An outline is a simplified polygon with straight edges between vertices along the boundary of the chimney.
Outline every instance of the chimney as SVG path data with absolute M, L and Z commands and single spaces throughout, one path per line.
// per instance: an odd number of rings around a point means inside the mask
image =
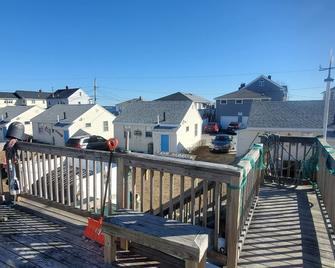
M 161 121 L 166 121 L 166 114 L 167 113 L 163 112 L 163 120 Z
M 67 86 L 64 88 L 67 90 L 70 88 Z
M 161 124 L 160 123 L 159 119 L 159 115 L 157 115 L 157 125 Z
M 64 119 L 66 119 L 66 112 L 64 112 L 63 115 L 64 115 Z
M 42 89 L 39 89 L 40 94 L 42 91 Z
M 60 116 L 58 115 L 57 115 L 57 120 L 58 124 L 60 120 Z
M 271 78 L 271 75 L 268 75 L 268 79 L 271 80 L 272 76 Z
M 241 89 L 245 87 L 245 83 L 241 83 L 239 89 Z
M 5 118 L 8 118 L 8 113 L 6 111 L 5 116 Z

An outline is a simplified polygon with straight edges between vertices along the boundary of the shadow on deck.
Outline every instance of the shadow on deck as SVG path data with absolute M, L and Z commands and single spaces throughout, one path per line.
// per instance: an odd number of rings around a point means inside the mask
M 314 190 L 309 186 L 299 186 L 296 188 L 285 188 L 272 185 L 267 185 L 261 188 L 259 199 L 247 236 L 240 255 L 239 266 L 246 267 L 335 267 L 334 250 L 334 234 L 321 211 L 319 202 Z

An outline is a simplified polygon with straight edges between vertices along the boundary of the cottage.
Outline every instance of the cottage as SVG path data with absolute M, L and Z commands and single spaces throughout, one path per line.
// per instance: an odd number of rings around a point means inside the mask
M 124 101 L 115 105 L 115 112 L 120 113 L 127 107 L 125 106 L 131 105 L 133 103 L 139 102 L 143 101 L 143 99 L 140 95 L 138 98 L 135 98 Z
M 210 108 L 211 104 L 212 103 L 208 100 L 202 97 L 189 93 L 176 92 L 167 96 L 156 99 L 156 101 L 190 101 L 194 103 L 195 107 L 199 110 Z
M 31 119 L 44 111 L 44 109 L 38 106 L 8 106 L 6 107 L 0 108 L 0 141 L 3 142 L 7 139 L 5 137 L 9 125 L 13 122 L 20 122 L 24 125 L 25 129 L 25 133 L 31 136 L 32 136 L 33 132 L 32 131 L 32 124 Z
M 16 105 L 31 106 L 38 106 L 42 108 L 47 108 L 47 98 L 49 97 L 50 93 L 51 92 L 42 92 L 42 90 L 37 91 L 33 91 L 17 90 L 14 94 L 18 97 L 18 101 L 17 101 Z
M 80 88 L 69 88 L 67 85 L 65 89 L 59 89 L 57 90 L 48 97 L 48 107 L 50 107 L 57 104 L 90 104 L 91 100 L 89 96 Z
M 98 135 L 107 139 L 114 136 L 113 121 L 116 117 L 98 104 L 87 104 L 75 105 L 57 104 L 48 109 L 44 112 L 32 119 L 34 140 L 39 142 L 63 146 L 69 138 L 80 132 L 92 135 Z
M 259 135 L 266 133 L 272 133 L 284 136 L 313 136 L 311 137 L 322 135 L 324 107 L 324 101 L 320 100 L 313 100 L 309 101 L 289 101 L 283 102 L 279 101 L 253 102 L 250 113 L 247 128 L 242 130 L 238 131 L 237 146 L 237 156 L 241 156 L 255 143 L 259 142 Z M 329 121 L 328 127 L 330 132 L 335 131 L 335 100 L 330 103 Z
M 8 92 L 0 92 L 0 107 L 13 106 L 15 106 L 18 100 L 18 98 L 14 93 Z
M 250 111 L 251 105 L 254 101 L 266 101 L 270 100 L 275 101 L 285 101 L 287 98 L 287 87 L 280 85 L 272 80 L 271 76 L 266 76 L 262 75 L 257 78 L 246 85 L 242 83 L 238 90 L 215 98 L 216 102 L 216 120 L 223 128 L 227 127 L 230 122 L 237 122 L 241 123 L 242 127 L 246 127 Z
M 148 153 L 173 152 L 187 152 L 195 146 L 201 141 L 201 126 L 202 120 L 196 106 L 191 101 L 142 101 L 128 105 L 114 121 L 115 135 L 119 140 L 121 148 L 126 148 L 126 142 L 129 137 L 129 149 L 133 151 Z

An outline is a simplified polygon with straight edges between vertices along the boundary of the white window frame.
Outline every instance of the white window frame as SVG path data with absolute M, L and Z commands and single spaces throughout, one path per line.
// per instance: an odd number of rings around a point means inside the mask
M 225 105 L 228 103 L 227 99 L 223 100 L 220 100 L 220 104 Z
M 243 104 L 243 100 L 235 100 L 235 104 Z
M 109 125 L 108 121 L 103 121 L 103 131 L 105 132 L 109 131 Z

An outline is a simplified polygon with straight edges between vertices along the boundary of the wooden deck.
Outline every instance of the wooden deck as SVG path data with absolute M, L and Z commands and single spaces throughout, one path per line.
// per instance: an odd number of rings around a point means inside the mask
M 316 195 L 313 189 L 309 186 L 300 186 L 296 189 L 292 188 L 282 188 L 270 185 L 261 188 L 258 204 L 255 210 L 251 224 L 240 256 L 239 267 L 335 267 L 335 263 L 333 247 L 335 242 L 334 235 L 327 227 Z
M 112 265 L 105 265 L 103 257 L 103 248 L 96 243 L 87 239 L 83 238 L 83 226 L 77 226 L 49 216 L 41 216 L 40 213 L 33 213 L 22 207 L 16 208 L 0 205 L 0 217 L 5 215 L 9 217 L 7 222 L 0 222 L 0 267 L 105 267 L 179 267 L 184 265 L 181 261 L 165 254 L 150 250 L 142 246 L 138 248 L 135 244 L 131 248 L 131 252 L 118 252 L 118 261 Z

